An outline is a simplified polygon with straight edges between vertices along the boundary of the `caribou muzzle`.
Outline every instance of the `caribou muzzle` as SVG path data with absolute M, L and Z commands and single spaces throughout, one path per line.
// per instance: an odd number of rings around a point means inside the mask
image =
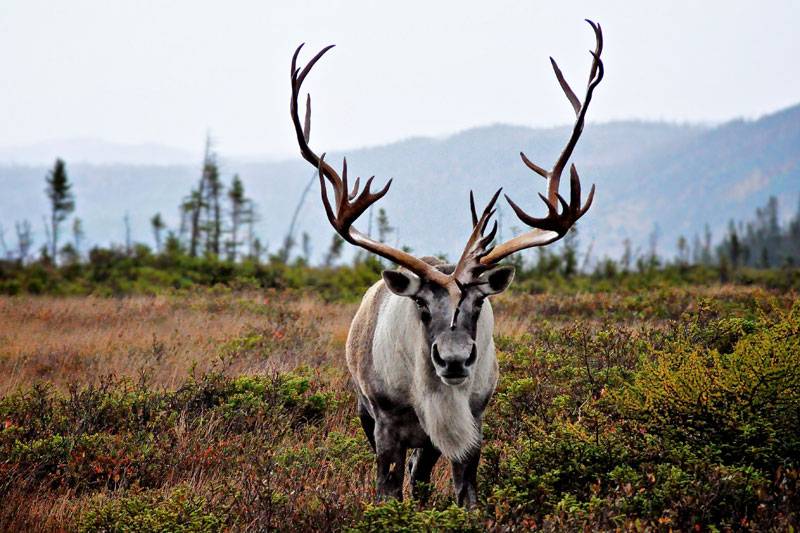
M 431 357 L 436 374 L 444 384 L 453 386 L 463 384 L 470 376 L 472 368 L 477 358 L 477 348 L 473 339 L 467 333 L 448 331 L 441 334 L 431 346 Z

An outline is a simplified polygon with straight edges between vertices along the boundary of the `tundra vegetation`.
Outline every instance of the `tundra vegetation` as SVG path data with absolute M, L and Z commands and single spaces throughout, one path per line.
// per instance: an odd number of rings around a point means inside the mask
M 150 219 L 157 251 L 132 241 L 127 215 L 125 247 L 81 249 L 84 236 L 80 219 L 72 219 L 73 241 L 59 248 L 59 231 L 76 206 L 62 161 L 47 178 L 52 214 L 38 259 L 32 257 L 33 236 L 28 221 L 16 223 L 18 250 L 10 251 L 0 236 L 0 416 L 0 531 L 528 531 L 795 531 L 800 525 L 800 306 L 797 300 L 800 212 L 782 228 L 773 199 L 747 227 L 734 224 L 714 251 L 710 238 L 678 241 L 678 258 L 668 263 L 658 257 L 654 237 L 649 253 L 632 252 L 628 243 L 621 259 L 579 260 L 574 228 L 557 251 L 539 250 L 535 259 L 512 256 L 518 280 L 511 292 L 492 297 L 500 381 L 482 423 L 484 445 L 474 508 L 456 507 L 446 464 L 438 464 L 421 499 L 376 501 L 374 456 L 362 432 L 343 351 L 357 300 L 387 266 L 374 257 L 357 256 L 349 266 L 341 263 L 342 238 L 334 237 L 322 267 L 310 266 L 310 241 L 303 237 L 303 255 L 292 260 L 293 228 L 281 249 L 267 260 L 253 229 L 258 214 L 237 176 L 226 193 L 209 144 L 199 183 L 181 203 L 181 229 L 169 231 L 159 213 Z M 384 250 L 389 216 L 378 212 L 379 241 L 373 245 Z
M 428 504 L 409 498 L 376 504 L 374 458 L 359 423 L 344 354 L 346 335 L 359 298 L 387 265 L 372 257 L 357 256 L 346 265 L 341 258 L 342 239 L 334 239 L 323 266 L 310 266 L 307 253 L 293 259 L 288 245 L 265 261 L 251 230 L 253 216 L 250 202 L 238 190 L 241 223 L 220 236 L 212 201 L 187 198 L 185 234 L 166 232 L 161 217 L 152 217 L 156 251 L 137 243 L 82 252 L 82 224 L 72 220 L 73 242 L 62 246 L 57 264 L 48 245 L 33 259 L 30 224 L 17 224 L 18 250 L 0 264 L 0 531 L 235 531 L 246 530 L 397 531 L 622 530 L 793 531 L 800 527 L 800 306 L 797 302 L 800 213 L 781 227 L 774 201 L 759 211 L 753 223 L 734 225 L 716 249 L 707 237 L 672 260 L 627 248 L 620 259 L 581 260 L 574 228 L 556 249 L 512 258 L 518 275 L 512 291 L 492 299 L 501 380 L 483 421 L 484 444 L 475 509 L 455 507 L 447 467 L 440 463 L 433 473 Z M 219 192 L 209 168 L 203 190 Z
M 380 265 L 370 262 L 326 276 L 352 276 L 353 293 L 284 288 L 257 290 L 236 284 L 110 298 L 103 296 L 5 296 L 0 303 L 0 530 L 155 531 L 288 530 L 417 531 L 524 530 L 784 530 L 797 529 L 800 504 L 800 305 L 794 291 L 771 289 L 762 284 L 693 284 L 667 273 L 629 274 L 608 292 L 609 281 L 584 277 L 539 289 L 546 278 L 526 270 L 517 289 L 494 299 L 501 381 L 483 422 L 484 448 L 475 510 L 455 507 L 448 468 L 440 463 L 432 475 L 431 500 L 375 503 L 374 458 L 359 424 L 343 353 L 349 321 L 357 306 L 351 297 L 373 280 Z
M 209 252 L 218 239 L 210 202 L 186 203 L 186 235 L 166 231 L 159 216 L 152 224 L 157 251 L 136 243 L 82 252 L 82 225 L 72 220 L 73 241 L 56 265 L 48 245 L 33 259 L 30 224 L 18 224 L 19 250 L 0 264 L 0 531 L 106 531 L 339 530 L 369 531 L 570 530 L 797 530 L 799 524 L 800 424 L 800 271 L 796 266 L 800 214 L 778 226 L 773 201 L 745 226 L 736 224 L 716 249 L 708 238 L 669 262 L 653 248 L 643 254 L 627 247 L 621 259 L 581 260 L 574 229 L 559 248 L 513 258 L 517 273 L 513 291 L 493 299 L 501 380 L 483 422 L 484 443 L 475 510 L 456 508 L 446 465 L 436 466 L 427 505 L 409 498 L 375 505 L 375 459 L 360 428 L 344 356 L 345 339 L 358 299 L 388 265 L 359 255 L 347 264 L 341 258 L 342 239 L 334 239 L 323 266 L 312 267 L 305 256 L 292 258 L 288 246 L 265 261 L 250 230 L 252 213 L 242 198 L 240 237 L 219 238 L 220 252 Z M 197 211 L 196 254 L 191 253 L 192 220 Z M 775 265 L 773 249 L 787 255 Z

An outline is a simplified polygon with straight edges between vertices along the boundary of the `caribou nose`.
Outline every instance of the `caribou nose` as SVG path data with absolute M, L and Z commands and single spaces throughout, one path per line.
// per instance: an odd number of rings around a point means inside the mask
M 471 350 L 470 355 L 466 361 L 465 361 L 463 366 L 468 367 L 475 363 L 475 362 L 477 358 L 477 349 L 475 344 L 473 341 Z
M 434 343 L 432 347 L 432 358 L 435 365 L 439 370 L 440 376 L 448 378 L 462 378 L 468 376 L 468 368 L 475 362 L 477 355 L 476 349 L 473 343 L 471 353 L 466 359 L 460 354 L 456 355 L 442 354 L 437 343 Z
M 445 370 L 442 374 L 444 377 L 457 378 L 462 377 L 466 377 L 467 373 L 466 369 L 461 361 L 448 361 Z
M 447 365 L 446 361 L 443 360 L 439 352 L 438 346 L 435 342 L 432 347 L 432 357 L 435 364 L 439 367 L 445 368 Z

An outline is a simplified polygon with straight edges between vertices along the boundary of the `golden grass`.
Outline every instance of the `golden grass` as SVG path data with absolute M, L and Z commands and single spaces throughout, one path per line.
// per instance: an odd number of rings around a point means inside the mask
M 344 347 L 350 322 L 358 304 L 325 303 L 313 297 L 268 291 L 263 293 L 230 294 L 200 293 L 188 296 L 136 296 L 117 299 L 90 297 L 0 297 L 0 396 L 38 380 L 48 380 L 58 387 L 95 382 L 101 375 L 132 376 L 145 369 L 151 373 L 151 384 L 172 388 L 182 381 L 194 366 L 199 372 L 219 363 L 228 342 L 254 331 L 271 338 L 269 353 L 252 353 L 225 362 L 233 372 L 244 373 L 291 370 L 299 365 L 333 365 L 345 380 Z M 648 295 L 580 294 L 571 296 L 543 295 L 503 295 L 495 300 L 497 335 L 516 337 L 534 329 L 544 320 L 591 319 L 601 309 L 650 314 L 651 326 L 659 317 L 659 310 L 649 309 Z M 669 316 L 692 309 L 700 298 L 723 300 L 749 299 L 764 295 L 762 288 L 722 287 L 665 290 L 658 298 Z
M 247 294 L 227 297 L 201 295 L 187 298 L 137 296 L 118 299 L 87 297 L 58 298 L 52 297 L 0 297 L 0 396 L 38 380 L 47 380 L 59 387 L 95 382 L 100 375 L 134 376 L 145 367 L 150 371 L 153 384 L 172 387 L 183 381 L 194 365 L 200 372 L 217 363 L 226 342 L 252 331 L 271 331 L 276 343 L 268 358 L 253 357 L 233 362 L 238 372 L 259 372 L 292 368 L 304 363 L 315 366 L 321 362 L 335 363 L 338 357 L 344 365 L 343 348 L 354 306 L 349 304 L 327 304 L 305 297 Z M 302 348 L 287 335 L 287 328 L 291 333 L 304 335 Z M 268 312 L 276 307 L 288 314 L 288 318 L 274 317 Z

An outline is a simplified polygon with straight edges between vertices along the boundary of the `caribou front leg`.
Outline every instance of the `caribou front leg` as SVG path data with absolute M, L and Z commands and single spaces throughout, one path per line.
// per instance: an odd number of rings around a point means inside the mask
M 379 499 L 395 498 L 399 500 L 403 500 L 403 483 L 405 471 L 406 448 L 401 443 L 388 424 L 376 419 L 375 440 L 377 459 L 377 493 Z
M 366 406 L 366 401 L 359 393 L 358 406 L 358 413 L 362 426 L 371 448 L 376 452 L 375 433 L 375 421 L 369 412 Z
M 466 458 L 461 461 L 451 461 L 452 474 L 457 501 L 459 506 L 470 508 L 477 504 L 477 473 L 480 457 L 480 446 L 476 446 L 469 454 Z
M 411 485 L 412 497 L 425 504 L 430 497 L 430 482 L 432 471 L 442 453 L 430 443 L 424 447 L 414 450 L 408 465 L 409 472 L 411 479 Z

